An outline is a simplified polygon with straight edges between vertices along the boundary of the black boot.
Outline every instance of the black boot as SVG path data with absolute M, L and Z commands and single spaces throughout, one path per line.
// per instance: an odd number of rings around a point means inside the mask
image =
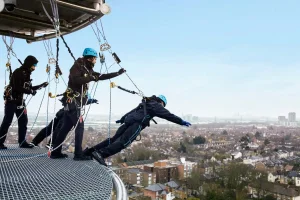
M 51 154 L 50 158 L 53 159 L 57 159 L 68 158 L 68 155 L 67 154 L 59 153 L 51 153 Z
M 89 156 L 93 155 L 92 154 L 95 150 L 92 146 L 91 148 L 85 147 L 87 148 L 83 151 L 83 155 Z
M 0 150 L 3 150 L 8 148 L 3 144 L 0 144 Z
M 96 151 L 92 152 L 92 157 L 98 162 L 103 165 L 107 167 L 107 163 L 106 165 L 105 161 L 102 156 L 100 152 L 99 151 Z
M 89 156 L 83 154 L 81 155 L 74 155 L 74 156 L 73 160 L 77 161 L 92 160 L 92 158 L 93 157 Z
M 35 146 L 32 144 L 30 144 L 25 141 L 25 142 L 22 143 L 18 146 L 21 148 L 32 148 Z

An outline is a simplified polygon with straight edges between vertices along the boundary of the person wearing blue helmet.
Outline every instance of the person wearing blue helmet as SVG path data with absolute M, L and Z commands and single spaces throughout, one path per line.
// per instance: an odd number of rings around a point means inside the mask
M 169 112 L 165 107 L 167 104 L 167 100 L 165 96 L 161 95 L 157 96 L 153 95 L 154 96 L 144 98 L 142 102 L 135 108 L 123 116 L 120 120 L 116 121 L 116 123 L 120 123 L 122 124 L 118 129 L 113 137 L 109 138 L 98 144 L 90 148 L 86 148 L 83 153 L 88 156 L 91 156 L 101 164 L 106 166 L 104 159 L 117 153 L 124 149 L 134 141 L 140 133 L 146 126 L 150 126 L 150 121 L 153 117 L 157 117 L 162 118 L 174 123 L 188 127 L 192 125 L 189 122 L 185 121 L 179 117 Z
M 62 99 L 64 107 L 64 111 L 63 124 L 56 137 L 53 141 L 53 145 L 54 151 L 51 152 L 50 158 L 54 159 L 61 158 L 66 158 L 67 155 L 61 153 L 62 148 L 62 144 L 66 137 L 68 133 L 72 128 L 73 126 L 76 127 L 75 132 L 75 143 L 74 160 L 89 160 L 93 158 L 83 155 L 82 148 L 82 144 L 84 128 L 84 122 L 81 115 L 81 107 L 87 104 L 88 98 L 88 83 L 92 81 L 107 80 L 118 76 L 126 72 L 123 68 L 116 72 L 112 73 L 102 74 L 94 72 L 93 68 L 97 60 L 98 54 L 94 49 L 90 48 L 86 48 L 83 52 L 83 57 L 77 59 L 72 67 L 71 67 L 69 76 L 68 87 Z

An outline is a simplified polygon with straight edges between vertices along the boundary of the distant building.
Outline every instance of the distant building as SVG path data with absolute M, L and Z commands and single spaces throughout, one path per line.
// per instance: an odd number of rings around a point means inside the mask
M 281 122 L 286 121 L 286 117 L 284 116 L 278 116 L 278 121 Z
M 153 164 L 144 165 L 144 171 L 154 173 L 156 174 L 156 183 L 162 183 L 167 182 L 173 179 L 182 179 L 184 176 L 184 165 L 182 164 L 176 165 L 168 164 L 168 160 L 163 160 L 156 162 Z
M 280 116 L 279 115 L 278 120 L 279 125 L 286 126 L 287 124 L 287 120 L 285 116 Z
M 141 185 L 147 187 L 147 186 L 152 184 L 155 183 L 156 179 L 156 174 L 154 173 L 146 172 L 140 169 L 136 168 L 130 168 L 132 169 L 128 169 L 127 173 L 126 182 L 127 182 L 133 185 Z
M 289 113 L 288 114 L 288 121 L 291 122 L 296 122 L 296 113 L 295 112 L 291 112 Z
M 292 112 L 288 113 L 288 119 L 284 116 L 278 116 L 278 124 L 282 126 L 284 126 L 297 127 L 298 123 L 297 125 L 296 117 L 296 113 L 295 112 Z
M 233 152 L 231 155 L 232 160 L 237 159 L 242 157 L 242 153 L 240 152 Z

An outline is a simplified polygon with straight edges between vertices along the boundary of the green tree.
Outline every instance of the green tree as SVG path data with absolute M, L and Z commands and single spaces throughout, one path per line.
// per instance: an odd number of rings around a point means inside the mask
M 206 140 L 205 138 L 201 136 L 196 136 L 198 137 L 193 138 L 193 143 L 196 144 L 203 144 L 207 141 Z
M 201 200 L 198 198 L 194 197 L 191 197 L 187 198 L 187 200 Z
M 199 170 L 194 169 L 191 174 L 191 176 L 186 179 L 186 184 L 188 188 L 192 190 L 196 190 L 198 191 L 202 183 L 201 180 L 200 181 L 202 175 L 201 174 L 199 171 Z
M 228 134 L 227 130 L 223 130 L 221 134 L 224 135 L 228 135 Z
M 88 127 L 88 131 L 90 132 L 94 132 L 94 128 L 90 127 Z
M 256 139 L 258 139 L 262 137 L 262 133 L 261 133 L 258 131 L 256 131 L 255 135 Z
M 275 197 L 271 195 L 268 195 L 264 197 L 260 200 L 276 200 L 276 198 Z
M 267 139 L 264 140 L 264 145 L 266 145 L 270 144 L 270 141 Z
M 178 151 L 183 153 L 187 153 L 187 151 L 186 147 L 184 143 L 180 142 L 180 146 L 178 150 Z

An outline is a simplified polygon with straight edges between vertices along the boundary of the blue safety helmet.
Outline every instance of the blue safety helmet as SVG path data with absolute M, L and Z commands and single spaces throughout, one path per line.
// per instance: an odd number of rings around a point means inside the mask
M 85 48 L 83 54 L 84 58 L 86 56 L 98 57 L 98 55 L 97 51 L 93 50 L 95 49 L 89 48 Z
M 165 106 L 167 105 L 167 100 L 165 96 L 164 95 L 160 95 L 157 97 L 163 101 Z

